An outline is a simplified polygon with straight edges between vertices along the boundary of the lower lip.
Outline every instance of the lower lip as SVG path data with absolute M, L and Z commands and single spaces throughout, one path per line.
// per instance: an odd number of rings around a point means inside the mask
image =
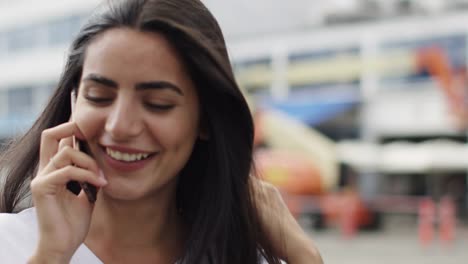
M 116 160 L 111 157 L 106 153 L 104 153 L 105 159 L 107 163 L 108 164 L 113 168 L 120 171 L 130 172 L 139 170 L 143 168 L 152 160 L 158 155 L 154 154 L 146 159 L 138 161 L 130 162 L 128 162 Z

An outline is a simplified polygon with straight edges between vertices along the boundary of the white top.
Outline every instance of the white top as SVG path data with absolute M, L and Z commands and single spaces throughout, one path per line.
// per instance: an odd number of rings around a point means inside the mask
M 33 255 L 38 239 L 38 229 L 35 208 L 33 207 L 24 210 L 16 214 L 0 213 L 0 257 L 1 263 L 26 263 L 28 259 Z M 99 260 L 89 248 L 83 243 L 77 250 L 73 256 L 70 263 L 73 264 L 102 264 L 103 262 Z M 263 258 L 262 263 L 267 263 Z
M 38 229 L 35 210 L 34 208 L 29 208 L 15 214 L 0 213 L 0 258 L 2 263 L 26 263 L 28 259 L 33 255 L 38 239 Z M 84 263 L 89 264 L 103 264 L 91 251 L 84 243 L 77 250 L 73 256 L 70 263 L 73 264 L 80 264 Z

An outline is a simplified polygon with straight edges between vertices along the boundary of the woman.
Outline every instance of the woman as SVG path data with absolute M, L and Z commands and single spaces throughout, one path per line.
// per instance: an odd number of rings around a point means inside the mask
M 317 251 L 288 212 L 274 188 L 258 181 L 250 175 L 252 162 L 253 123 L 248 107 L 235 81 L 220 28 L 210 12 L 197 0 L 128 0 L 114 3 L 90 20 L 73 42 L 65 68 L 55 92 L 42 114 L 26 135 L 11 145 L 2 158 L 2 172 L 6 177 L 1 206 L 1 212 L 13 213 L 28 194 L 29 181 L 34 206 L 17 214 L 1 214 L 0 221 L 1 258 L 8 262 L 51 263 L 200 263 L 279 263 L 281 258 L 290 263 L 322 263 Z M 95 202 L 90 202 L 84 192 L 72 193 L 74 182 L 88 183 L 99 188 Z M 77 93 L 76 106 L 72 116 L 70 94 L 73 90 Z M 84 148 L 80 151 L 73 148 L 73 136 L 81 141 Z

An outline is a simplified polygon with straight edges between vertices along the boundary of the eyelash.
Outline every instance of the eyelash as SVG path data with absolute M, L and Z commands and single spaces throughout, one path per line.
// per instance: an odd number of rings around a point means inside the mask
M 85 100 L 86 99 L 94 103 L 100 104 L 103 103 L 109 102 L 113 99 L 107 98 L 93 97 L 89 96 L 85 96 Z
M 152 111 L 166 111 L 171 109 L 175 106 L 173 105 L 163 105 L 155 104 L 145 103 L 145 106 L 149 108 Z
M 145 103 L 144 105 L 149 109 L 152 111 L 162 111 L 169 110 L 175 107 L 173 106 L 175 105 L 167 105 L 157 104 Z M 103 104 L 108 103 L 113 100 L 110 98 L 103 98 L 86 96 L 85 99 L 86 99 L 96 104 Z

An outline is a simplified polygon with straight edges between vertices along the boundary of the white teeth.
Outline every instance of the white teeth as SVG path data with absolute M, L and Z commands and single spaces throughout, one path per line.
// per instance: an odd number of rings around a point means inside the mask
M 131 162 L 138 161 L 144 159 L 145 159 L 150 155 L 148 154 L 142 153 L 132 154 L 128 153 L 124 153 L 106 148 L 106 153 L 114 159 L 122 161 Z

